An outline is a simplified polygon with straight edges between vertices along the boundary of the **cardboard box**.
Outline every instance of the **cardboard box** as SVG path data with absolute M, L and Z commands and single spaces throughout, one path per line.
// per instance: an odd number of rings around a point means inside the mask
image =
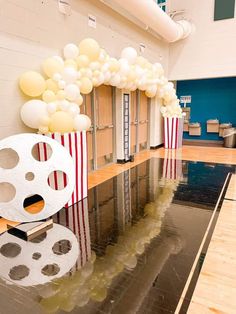
M 212 120 L 208 120 L 207 123 L 207 133 L 218 133 L 219 131 L 219 121 L 216 119 Z
M 201 134 L 201 127 L 200 123 L 193 123 L 191 124 L 190 122 L 189 127 L 189 135 L 192 136 L 200 136 Z

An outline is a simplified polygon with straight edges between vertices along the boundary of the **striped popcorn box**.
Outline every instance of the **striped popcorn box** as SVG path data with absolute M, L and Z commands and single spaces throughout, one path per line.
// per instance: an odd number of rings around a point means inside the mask
M 73 205 L 69 208 L 64 208 L 52 217 L 54 222 L 65 226 L 71 230 L 76 236 L 78 241 L 80 254 L 76 264 L 71 271 L 79 269 L 84 266 L 91 256 L 90 230 L 89 226 L 88 207 L 88 202 L 87 197 L 79 202 Z
M 165 155 L 163 165 L 163 177 L 166 179 L 179 180 L 183 177 L 182 160 L 181 156 L 179 156 L 175 150 L 165 150 Z
M 86 130 L 81 132 L 74 132 L 62 134 L 58 133 L 48 133 L 44 135 L 56 140 L 68 150 L 74 161 L 75 169 L 75 188 L 72 194 L 71 198 L 65 206 L 67 208 L 72 205 L 87 197 L 88 193 L 87 162 L 87 145 Z M 56 170 L 52 175 L 49 176 L 49 185 L 53 188 L 57 190 L 64 188 L 67 184 L 67 179 L 66 174 L 62 173 Z M 38 150 L 39 160 L 43 161 L 47 160 L 50 153 L 48 146 L 44 143 L 38 143 Z
M 183 127 L 184 119 L 182 118 L 169 118 L 165 117 L 164 120 L 164 147 L 167 149 L 176 149 L 182 147 L 183 131 Z

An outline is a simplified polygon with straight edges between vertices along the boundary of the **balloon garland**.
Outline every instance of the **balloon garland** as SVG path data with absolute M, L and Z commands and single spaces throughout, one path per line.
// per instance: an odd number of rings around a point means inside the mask
M 59 56 L 54 56 L 47 59 L 42 63 L 42 69 L 44 76 L 37 72 L 33 71 L 29 71 L 22 74 L 19 81 L 19 85 L 24 94 L 33 98 L 25 103 L 21 110 L 21 117 L 24 123 L 31 128 L 38 129 L 40 133 L 55 132 L 66 133 L 64 132 L 79 131 L 89 129 L 91 125 L 91 121 L 86 115 L 80 114 L 80 106 L 83 102 L 83 95 L 89 94 L 93 88 L 104 84 L 131 91 L 138 89 L 145 92 L 146 96 L 151 98 L 157 95 L 162 101 L 161 111 L 163 116 L 168 117 L 181 117 L 182 113 L 173 84 L 164 77 L 164 71 L 162 65 L 158 63 L 151 64 L 148 60 L 141 56 L 138 56 L 137 51 L 131 47 L 124 48 L 119 59 L 110 57 L 104 49 L 100 48 L 99 44 L 92 38 L 86 38 L 80 42 L 78 46 L 72 43 L 67 44 L 63 50 L 64 59 Z
M 108 289 L 113 279 L 125 269 L 131 270 L 137 266 L 137 256 L 143 253 L 147 244 L 161 232 L 161 227 L 164 216 L 172 201 L 179 182 L 178 180 L 166 179 L 163 178 L 160 183 L 160 187 L 158 192 L 158 196 L 155 201 L 147 204 L 144 209 L 145 215 L 135 225 L 131 226 L 125 230 L 124 234 L 119 236 L 116 244 L 107 246 L 105 255 L 100 257 L 96 257 L 96 253 L 92 252 L 92 257 L 81 269 L 76 271 L 72 276 L 61 278 L 53 282 L 51 288 L 44 289 L 40 303 L 47 312 L 54 313 L 60 309 L 69 312 L 73 310 L 75 306 L 83 307 L 88 303 L 90 299 L 94 301 L 101 302 L 106 298 Z M 46 290 L 48 294 L 45 295 Z

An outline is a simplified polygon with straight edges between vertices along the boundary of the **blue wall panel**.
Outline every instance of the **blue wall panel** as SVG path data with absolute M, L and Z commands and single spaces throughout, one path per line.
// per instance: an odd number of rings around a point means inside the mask
M 222 138 L 218 136 L 218 133 L 206 133 L 206 120 L 211 119 L 217 118 L 222 123 L 230 122 L 236 127 L 236 77 L 230 78 L 207 79 L 197 80 L 177 81 L 177 91 L 178 97 L 188 95 L 192 95 L 192 103 L 187 105 L 191 107 L 191 122 L 200 122 L 202 127 L 202 132 L 201 136 L 189 136 L 187 132 L 184 132 L 184 139 L 194 139 L 217 140 L 222 140 Z

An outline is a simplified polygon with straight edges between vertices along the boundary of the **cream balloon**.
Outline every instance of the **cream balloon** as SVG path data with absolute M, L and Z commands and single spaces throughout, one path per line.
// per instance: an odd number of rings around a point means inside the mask
M 46 89 L 49 90 L 54 91 L 52 92 L 57 93 L 59 89 L 57 84 L 54 80 L 50 78 L 51 79 L 47 79 L 46 82 Z
M 52 102 L 56 100 L 56 96 L 54 92 L 50 90 L 45 90 L 42 96 L 42 98 L 44 102 L 48 103 Z
M 73 120 L 72 116 L 68 113 L 67 112 L 57 111 L 57 112 L 51 115 L 51 119 L 50 121 L 49 128 L 50 132 L 54 132 L 65 133 L 73 131 Z
M 83 114 L 78 114 L 80 115 L 75 116 L 74 121 L 74 129 L 78 131 L 88 130 L 89 129 L 91 125 L 91 121 L 89 117 Z
M 80 92 L 83 94 L 88 94 L 92 91 L 93 87 L 93 85 L 90 79 L 89 79 L 85 77 L 84 77 L 80 79 Z
M 65 94 L 67 99 L 71 101 L 76 101 L 74 100 L 78 99 L 79 95 L 80 95 L 80 91 L 79 87 L 75 84 L 70 84 L 65 87 Z
M 90 61 L 87 55 L 79 55 L 76 59 L 76 61 L 79 69 L 80 68 L 87 67 L 89 65 Z
M 23 73 L 20 78 L 19 85 L 22 91 L 27 95 L 33 97 L 37 97 L 41 95 L 44 91 L 46 87 L 46 83 L 44 78 L 37 72 L 32 71 L 28 71 L 28 72 Z
M 83 102 L 83 98 L 82 95 L 79 95 L 78 100 L 77 98 L 76 103 L 80 106 L 81 106 Z
M 87 38 L 83 40 L 79 43 L 79 50 L 81 55 L 86 55 L 89 59 L 90 61 L 94 61 L 98 59 L 99 58 L 100 50 L 99 44 L 93 39 L 91 38 Z
M 67 59 L 65 62 L 65 67 L 70 67 L 76 70 L 77 70 L 77 64 L 75 60 L 71 59 Z
M 123 58 L 119 59 L 120 68 L 119 73 L 122 75 L 126 75 L 130 68 L 130 66 L 127 60 Z
M 79 49 L 75 44 L 71 43 L 68 44 L 64 47 L 63 52 L 65 59 L 75 59 L 79 54 Z
M 47 104 L 44 102 L 40 100 L 31 100 L 27 102 L 22 106 L 20 114 L 21 114 L 21 118 L 24 123 L 31 128 L 38 129 L 40 125 L 40 120 L 45 117 L 48 117 Z
M 42 67 L 44 72 L 48 77 L 52 78 L 55 73 L 60 73 L 63 69 L 63 64 L 57 59 L 52 57 L 47 59 L 43 62 Z
M 66 95 L 64 90 L 61 90 L 57 92 L 56 97 L 57 100 L 61 100 L 65 99 Z

